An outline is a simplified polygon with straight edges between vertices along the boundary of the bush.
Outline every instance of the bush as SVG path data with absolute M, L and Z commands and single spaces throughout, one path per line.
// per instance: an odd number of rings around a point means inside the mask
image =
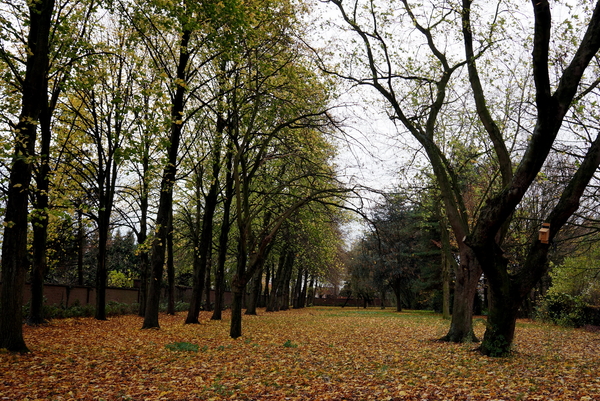
M 573 327 L 581 327 L 587 324 L 593 324 L 594 317 L 590 315 L 590 310 L 592 310 L 586 302 L 584 302 L 582 296 L 574 296 L 569 294 L 553 292 L 547 294 L 541 303 L 538 311 L 538 315 L 542 320 L 549 321 L 560 326 Z
M 56 305 L 44 305 L 43 313 L 45 319 L 57 319 L 81 317 L 93 317 L 95 314 L 95 306 L 91 304 L 85 305 L 81 305 L 77 299 L 71 306 L 66 307 L 62 304 Z M 111 301 L 106 304 L 106 312 L 107 316 L 115 316 L 129 314 L 136 314 L 139 308 L 139 304 L 128 304 Z M 23 306 L 23 316 L 28 316 L 29 312 L 30 304 L 28 303 Z
M 189 310 L 189 303 L 180 301 L 175 302 L 175 312 L 184 312 Z M 159 308 L 161 312 L 166 312 L 167 310 L 167 303 L 161 303 Z
M 121 303 L 113 301 L 109 301 L 106 306 L 106 316 L 115 316 L 122 315 L 138 313 L 137 312 L 138 309 L 137 304 L 131 304 Z

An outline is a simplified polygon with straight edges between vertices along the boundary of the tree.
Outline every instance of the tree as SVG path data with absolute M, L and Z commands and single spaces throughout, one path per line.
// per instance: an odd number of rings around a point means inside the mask
M 554 88 L 549 73 L 551 29 L 552 21 L 549 2 L 533 1 L 535 19 L 533 42 L 533 64 L 532 71 L 536 89 L 535 95 L 537 114 L 532 135 L 514 173 L 501 190 L 492 196 L 483 208 L 473 231 L 467 238 L 466 242 L 475 253 L 483 268 L 489 283 L 491 298 L 488 325 L 481 348 L 485 355 L 503 355 L 509 352 L 513 340 L 518 309 L 526 296 L 547 270 L 547 259 L 550 245 L 537 240 L 532 241 L 523 268 L 516 272 L 510 270 L 507 259 L 497 242 L 497 234 L 510 220 L 514 212 L 542 168 L 550 153 L 581 84 L 585 85 L 584 76 L 587 67 L 600 48 L 600 1 L 596 5 L 584 34 L 575 51 L 570 62 L 559 76 Z M 550 223 L 550 241 L 554 238 L 579 206 L 579 201 L 600 163 L 600 135 L 591 142 L 576 171 L 571 177 L 546 221 Z M 471 1 L 463 2 L 463 31 L 473 92 L 479 103 L 479 117 L 485 125 L 491 115 L 484 103 L 483 90 L 478 86 L 475 60 L 472 56 L 472 30 L 470 20 Z M 500 160 L 508 156 L 507 151 L 498 145 L 496 152 Z M 492 140 L 502 140 L 494 129 L 486 127 Z M 502 169 L 512 168 L 512 164 L 500 162 Z
M 31 179 L 32 161 L 36 139 L 36 132 L 45 97 L 39 95 L 47 93 L 47 81 L 46 76 L 48 72 L 49 36 L 54 5 L 54 0 L 44 0 L 29 4 L 29 32 L 27 40 L 27 56 L 25 77 L 22 82 L 23 90 L 19 120 L 14 126 L 16 138 L 10 176 L 4 226 L 4 240 L 2 246 L 2 276 L 3 284 L 0 296 L 0 347 L 17 352 L 29 352 L 22 335 L 22 295 L 28 263 L 27 242 L 28 193 Z M 7 55 L 3 50 L 2 55 L 6 61 Z
M 77 74 L 73 89 L 73 94 L 69 97 L 65 117 L 72 117 L 72 126 L 65 129 L 72 129 L 75 134 L 70 138 L 77 141 L 68 145 L 74 155 L 72 168 L 77 172 L 71 176 L 81 178 L 81 188 L 88 191 L 87 199 L 93 202 L 89 210 L 98 228 L 98 247 L 96 277 L 96 304 L 95 317 L 99 320 L 107 320 L 105 311 L 107 274 L 106 257 L 119 171 L 123 163 L 124 157 L 122 145 L 129 136 L 133 122 L 129 117 L 134 98 L 133 94 L 136 71 L 136 64 L 127 57 L 128 50 L 127 36 L 120 32 L 113 32 L 107 37 L 107 42 L 97 46 L 107 46 L 113 54 L 102 55 L 97 58 L 88 57 L 87 61 L 90 67 L 95 67 L 95 73 Z
M 589 87 L 581 92 L 581 96 L 589 95 L 596 84 L 587 85 L 583 79 L 586 69 L 598 50 L 598 7 L 589 12 L 585 34 L 572 53 L 572 63 L 564 64 L 555 80 L 550 79 L 549 63 L 565 59 L 562 55 L 551 61 L 550 39 L 551 16 L 548 1 L 533 1 L 534 31 L 529 43 L 533 43 L 533 55 L 530 73 L 535 84 L 535 102 L 529 103 L 523 98 L 517 100 L 522 107 L 505 109 L 519 114 L 498 122 L 495 117 L 502 109 L 485 90 L 477 63 L 482 60 L 491 64 L 499 43 L 516 44 L 510 41 L 505 18 L 494 12 L 491 19 L 485 20 L 484 13 L 477 14 L 480 35 L 475 47 L 471 16 L 473 11 L 472 2 L 467 0 L 448 8 L 439 8 L 432 4 L 415 12 L 408 1 L 402 1 L 404 14 L 423 37 L 431 56 L 430 63 L 417 65 L 411 54 L 406 65 L 399 64 L 400 54 L 391 48 L 383 29 L 391 26 L 390 9 L 382 12 L 370 2 L 365 9 L 368 19 L 357 20 L 361 15 L 359 7 L 349 13 L 340 1 L 332 1 L 341 12 L 346 23 L 358 36 L 362 44 L 366 62 L 366 77 L 343 75 L 349 80 L 375 88 L 386 100 L 392 109 L 392 118 L 399 120 L 424 149 L 438 182 L 448 218 L 460 250 L 460 265 L 456 272 L 455 305 L 451 327 L 446 339 L 456 341 L 472 338 L 471 317 L 473 295 L 482 268 L 489 282 L 492 301 L 487 330 L 481 349 L 484 354 L 501 355 L 508 351 L 514 335 L 514 324 L 521 301 L 544 273 L 549 245 L 534 241 L 531 245 L 527 260 L 518 272 L 511 272 L 501 247 L 516 209 L 547 159 L 580 84 Z M 488 157 L 497 174 L 482 197 L 487 202 L 479 207 L 475 216 L 469 216 L 461 186 L 441 143 L 435 140 L 441 113 L 453 101 L 447 97 L 450 79 L 462 66 L 466 66 L 469 80 L 468 93 L 473 102 Z M 597 139 L 588 142 L 588 151 L 549 217 L 552 239 L 576 209 L 578 201 L 597 166 Z M 510 144 L 517 139 L 509 130 L 514 126 L 517 132 L 524 128 L 521 119 L 528 115 L 534 116 L 530 121 L 533 128 L 524 142 L 524 152 L 516 151 Z M 396 81 L 403 81 L 411 94 L 425 93 L 428 99 L 426 108 L 416 108 L 400 96 L 401 89 Z M 449 49 L 455 36 L 446 35 L 448 31 L 462 33 L 463 61 L 452 53 L 443 54 L 441 45 Z M 525 112 L 527 103 L 534 106 L 533 115 Z M 498 43 L 496 34 L 508 39 Z M 425 84 L 422 92 L 414 84 Z M 463 87 L 454 85 L 454 92 Z
M 440 278 L 439 270 L 440 252 L 434 242 L 438 235 L 438 227 L 427 216 L 427 210 L 422 206 L 413 205 L 400 194 L 387 195 L 381 205 L 376 208 L 370 221 L 373 231 L 364 235 L 351 251 L 352 258 L 349 264 L 349 272 L 351 279 L 351 288 L 354 295 L 363 295 L 372 298 L 387 291 L 391 289 L 395 296 L 397 311 L 401 311 L 403 306 L 413 309 L 434 306 L 432 293 L 438 289 Z

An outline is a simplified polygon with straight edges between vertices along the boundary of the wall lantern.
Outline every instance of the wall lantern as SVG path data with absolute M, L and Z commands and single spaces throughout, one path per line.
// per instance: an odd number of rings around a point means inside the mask
M 541 243 L 548 244 L 549 240 L 550 232 L 550 223 L 544 223 L 543 222 L 542 227 L 539 231 L 539 239 Z

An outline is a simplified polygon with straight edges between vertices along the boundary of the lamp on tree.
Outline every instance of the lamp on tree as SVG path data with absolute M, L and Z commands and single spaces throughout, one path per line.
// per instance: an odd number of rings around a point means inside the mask
M 542 227 L 539 231 L 539 239 L 542 243 L 547 244 L 548 244 L 549 240 L 550 230 L 550 223 L 544 223 L 543 222 Z

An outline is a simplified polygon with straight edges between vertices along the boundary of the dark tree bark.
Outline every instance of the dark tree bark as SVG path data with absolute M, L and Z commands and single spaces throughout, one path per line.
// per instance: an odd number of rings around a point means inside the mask
M 311 277 L 308 289 L 306 302 L 306 306 L 313 306 L 314 302 L 315 294 L 315 275 L 311 276 Z M 385 297 L 385 292 L 382 297 L 382 303 Z
M 145 138 L 142 159 L 142 165 L 141 190 L 139 208 L 140 206 L 140 213 L 139 228 L 136 233 L 137 237 L 139 253 L 138 267 L 140 271 L 140 290 L 138 315 L 144 318 L 147 300 L 149 273 L 149 255 L 146 246 L 148 227 L 148 216 L 149 204 L 148 200 L 149 196 L 148 177 L 150 169 L 150 142 L 149 138 Z
M 202 219 L 202 225 L 199 237 L 197 255 L 197 263 L 194 264 L 194 274 L 192 294 L 189 308 L 185 324 L 199 324 L 198 319 L 201 307 L 202 297 L 207 269 L 208 257 L 212 247 L 213 223 L 216 206 L 218 202 L 219 184 L 218 176 L 221 168 L 221 162 L 220 157 L 216 154 L 220 154 L 220 145 L 212 152 L 215 157 L 213 161 L 213 181 L 210 187 L 209 191 L 204 200 L 204 211 Z
M 269 293 L 270 284 L 272 285 L 271 275 L 272 269 L 272 263 L 268 263 L 266 266 L 265 281 L 265 285 L 262 297 L 261 298 L 261 302 L 259 306 L 264 307 L 266 308 L 269 298 Z
M 586 32 L 573 58 L 564 71 L 553 94 L 549 76 L 549 45 L 551 38 L 551 18 L 549 1 L 532 0 L 535 17 L 533 57 L 533 72 L 536 89 L 537 122 L 527 148 L 514 174 L 507 185 L 484 206 L 476 225 L 466 242 L 473 250 L 489 282 L 490 306 L 487 329 L 480 349 L 485 355 L 498 356 L 508 353 L 514 337 L 515 324 L 519 306 L 547 269 L 547 256 L 549 245 L 536 240 L 531 244 L 530 251 L 522 269 L 516 273 L 509 273 L 507 261 L 497 239 L 501 230 L 507 223 L 546 160 L 576 93 L 583 74 L 590 62 L 600 49 L 600 2 L 597 2 Z M 551 228 L 550 235 L 552 239 L 578 207 L 581 195 L 600 163 L 599 141 L 597 137 L 577 171 L 564 191 L 558 203 L 548 218 Z M 471 34 L 469 17 L 470 1 L 463 0 L 463 26 L 467 53 Z
M 100 320 L 106 320 L 106 297 L 107 275 L 107 250 L 108 240 L 110 233 L 110 218 L 112 210 L 116 180 L 116 164 L 113 160 L 110 176 L 101 172 L 99 181 L 98 182 L 100 191 L 99 198 L 99 209 L 97 218 L 98 230 L 98 249 L 96 279 L 96 288 L 95 319 Z
M 483 354 L 493 356 L 501 356 L 509 352 L 514 338 L 515 327 L 519 309 L 525 299 L 549 268 L 547 258 L 552 240 L 572 215 L 579 208 L 579 201 L 588 184 L 600 166 L 600 135 L 598 135 L 586 155 L 576 172 L 563 192 L 559 201 L 552 211 L 547 220 L 550 224 L 550 241 L 547 245 L 536 239 L 530 246 L 529 252 L 522 269 L 514 274 L 508 273 L 508 261 L 499 247 L 493 246 L 485 252 L 484 248 L 478 248 L 478 258 L 487 266 L 485 270 L 489 285 L 490 309 L 488 315 L 488 325 L 480 349 Z
M 174 266 L 173 243 L 173 213 L 172 208 L 170 212 L 169 225 L 167 235 L 167 274 L 168 288 L 167 295 L 168 299 L 167 306 L 167 315 L 175 315 L 175 271 Z
M 308 280 L 309 276 L 308 269 L 307 271 L 305 268 L 303 277 L 301 281 L 302 281 L 302 286 L 300 292 L 299 297 L 298 308 L 302 308 L 306 307 L 306 302 L 308 286 Z
M 279 296 L 282 290 L 283 276 L 283 272 L 287 263 L 289 263 L 289 259 L 293 257 L 293 252 L 287 249 L 281 251 L 279 258 L 277 270 L 276 272 L 273 272 L 272 286 L 269 298 L 267 302 L 266 312 L 274 312 L 279 310 Z
M 450 311 L 450 292 L 451 270 L 453 265 L 456 272 L 458 270 L 458 266 L 452 254 L 451 250 L 450 237 L 447 225 L 447 220 L 441 212 L 439 214 L 439 219 L 441 238 L 441 247 L 442 281 L 442 315 L 444 319 L 450 319 L 451 316 Z
M 29 32 L 27 42 L 28 52 L 25 77 L 22 83 L 23 91 L 21 112 L 15 129 L 16 137 L 15 149 L 11 167 L 2 246 L 2 288 L 0 295 L 0 346 L 12 352 L 29 352 L 22 334 L 22 303 L 25 278 L 29 263 L 27 253 L 28 193 L 31 181 L 32 167 L 31 158 L 35 153 L 36 127 L 46 97 L 39 94 L 47 93 L 47 84 L 49 37 L 54 0 L 41 0 L 29 4 Z
M 256 252 L 252 253 L 249 259 L 243 251 L 243 245 L 239 244 L 236 272 L 232 281 L 232 290 L 233 300 L 231 312 L 232 316 L 230 331 L 231 338 L 239 338 L 242 334 L 242 317 L 243 299 L 246 288 L 248 282 L 264 264 L 267 256 L 270 251 L 273 238 L 277 231 L 278 226 L 262 238 Z M 270 220 L 266 216 L 265 221 Z
M 78 285 L 82 286 L 84 285 L 83 272 L 84 246 L 85 248 L 85 230 L 83 222 L 83 212 L 80 207 L 77 211 L 78 226 L 77 239 L 78 248 L 77 269 L 77 281 Z
M 292 307 L 295 309 L 302 308 L 301 303 L 301 295 L 302 287 L 303 279 L 302 281 L 303 275 L 303 269 L 300 267 L 298 267 L 297 276 L 293 287 L 294 287 L 292 298 Z
M 456 278 L 455 283 L 455 301 L 453 306 L 450 330 L 442 340 L 451 342 L 478 341 L 473 331 L 472 322 L 473 306 L 478 283 L 481 276 L 481 269 L 478 261 L 470 248 L 463 245 L 460 248 L 460 262 L 457 266 L 455 273 Z M 457 297 L 461 298 L 462 302 L 457 302 Z
M 288 268 L 283 271 L 284 275 L 281 289 L 280 306 L 280 310 L 289 310 L 290 304 L 291 281 L 293 272 L 293 264 L 291 264 Z M 290 261 L 293 263 L 295 258 Z
M 149 275 L 149 257 L 148 252 L 144 250 L 140 252 L 138 264 L 140 271 L 140 280 L 139 299 L 139 303 L 138 316 L 143 317 L 145 316 L 145 310 L 147 302 L 148 287 Z
M 48 75 L 44 76 L 46 92 L 39 95 L 44 97 L 39 122 L 41 136 L 39 162 L 34 171 L 36 186 L 33 203 L 34 210 L 31 219 L 33 230 L 33 241 L 32 248 L 33 260 L 31 278 L 31 289 L 30 312 L 27 322 L 31 325 L 46 323 L 43 314 L 43 297 L 45 276 L 48 271 L 46 250 L 48 239 L 48 228 L 49 218 L 48 213 L 50 205 L 49 198 L 51 173 L 50 158 L 50 148 L 52 136 L 51 125 L 52 117 L 66 81 L 70 75 L 73 62 L 78 55 L 70 57 L 54 75 L 52 88 L 50 88 Z M 91 13 L 88 13 L 82 24 L 83 28 L 80 32 L 78 39 L 82 39 L 85 34 L 88 20 Z M 83 286 L 82 274 L 78 271 L 78 282 Z M 61 55 L 61 45 L 59 44 L 55 54 Z
M 36 192 L 34 196 L 34 212 L 32 217 L 33 237 L 33 259 L 31 277 L 31 294 L 29 315 L 27 321 L 28 325 L 36 325 L 45 323 L 46 321 L 43 315 L 43 295 L 44 281 L 47 270 L 47 260 L 46 253 L 48 233 L 47 229 L 48 225 L 49 191 L 50 169 L 50 152 L 51 132 L 50 128 L 51 110 L 53 109 L 46 99 L 43 105 L 40 117 L 41 149 L 40 150 L 39 165 L 36 172 Z
M 263 266 L 259 266 L 256 271 L 252 279 L 252 285 L 251 285 L 249 297 L 245 314 L 248 315 L 257 315 L 257 308 L 262 286 Z
M 211 298 L 211 278 L 212 256 L 212 241 L 210 247 L 207 259 L 207 264 L 205 282 L 204 288 L 205 298 L 205 311 L 212 311 Z
M 226 159 L 226 165 L 227 169 L 225 187 L 225 197 L 223 203 L 223 211 L 222 220 L 219 237 L 219 244 L 215 277 L 215 308 L 211 320 L 221 320 L 223 307 L 224 279 L 225 274 L 224 271 L 227 255 L 229 233 L 231 225 L 230 216 L 234 190 L 233 178 L 231 170 L 233 154 L 231 148 L 228 148 Z
M 184 110 L 184 101 L 185 87 L 179 82 L 172 101 L 171 117 L 172 119 L 167 164 L 164 169 L 161 182 L 159 204 L 156 221 L 155 237 L 152 244 L 150 263 L 151 271 L 145 316 L 142 329 L 160 328 L 158 319 L 162 278 L 165 255 L 165 246 L 170 212 L 172 208 L 173 198 L 173 187 L 176 176 L 178 151 L 181 134 L 181 116 Z M 179 59 L 176 77 L 181 82 L 186 82 L 186 70 L 190 56 L 187 50 L 191 35 L 191 31 L 184 28 L 181 39 Z

